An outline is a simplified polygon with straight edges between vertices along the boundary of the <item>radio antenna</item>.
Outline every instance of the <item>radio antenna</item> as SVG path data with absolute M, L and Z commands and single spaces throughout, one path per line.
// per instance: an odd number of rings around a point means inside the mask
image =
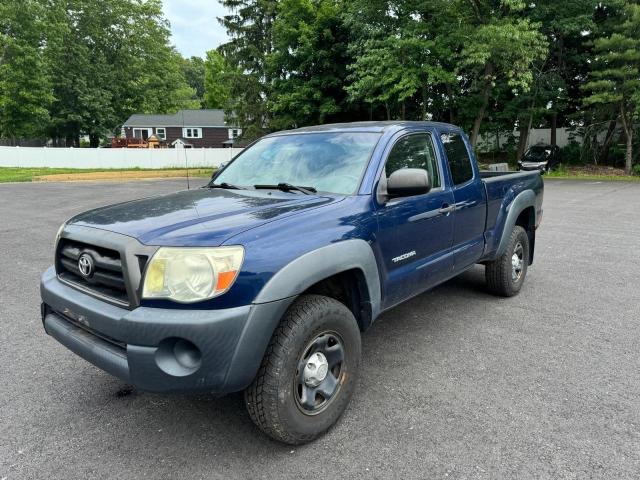
M 187 154 L 187 148 L 183 141 L 183 146 L 182 148 L 184 152 L 184 156 L 186 173 L 187 185 L 187 189 L 190 190 L 190 183 L 189 170 Z M 184 110 L 185 109 L 181 110 L 182 122 L 182 132 L 181 138 L 184 134 L 185 126 L 184 111 Z

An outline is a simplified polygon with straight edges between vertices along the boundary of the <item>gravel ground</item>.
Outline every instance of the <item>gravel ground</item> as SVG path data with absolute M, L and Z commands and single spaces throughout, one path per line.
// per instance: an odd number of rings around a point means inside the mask
M 0 184 L 0 480 L 38 478 L 340 478 L 639 478 L 640 467 L 640 184 L 564 181 L 546 182 L 544 221 L 538 235 L 536 257 L 520 296 L 510 299 L 498 299 L 485 293 L 481 266 L 384 314 L 363 337 L 363 358 L 360 385 L 344 418 L 324 437 L 311 445 L 293 448 L 274 443 L 256 430 L 244 410 L 240 394 L 217 399 L 206 395 L 158 395 L 135 391 L 66 350 L 43 332 L 39 316 L 39 276 L 52 262 L 52 241 L 59 224 L 73 214 L 100 205 L 183 188 L 182 180 L 127 183 Z

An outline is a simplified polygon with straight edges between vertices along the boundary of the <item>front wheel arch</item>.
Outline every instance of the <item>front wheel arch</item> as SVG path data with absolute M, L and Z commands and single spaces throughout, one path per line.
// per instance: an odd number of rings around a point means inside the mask
M 361 239 L 350 239 L 329 244 L 304 254 L 295 259 L 277 271 L 258 294 L 253 303 L 260 304 L 298 296 L 317 284 L 336 275 L 349 271 L 361 272 L 362 284 L 366 289 L 365 296 L 370 305 L 371 319 L 375 319 L 381 311 L 381 292 L 380 279 L 376 260 L 369 243 Z

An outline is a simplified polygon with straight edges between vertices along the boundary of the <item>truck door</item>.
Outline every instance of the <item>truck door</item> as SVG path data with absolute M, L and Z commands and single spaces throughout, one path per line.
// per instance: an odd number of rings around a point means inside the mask
M 447 159 L 453 187 L 454 203 L 455 208 L 453 241 L 454 257 L 454 271 L 462 270 L 478 261 L 482 256 L 484 249 L 484 234 L 486 218 L 486 193 L 477 169 L 474 165 L 466 142 L 460 133 L 455 131 L 441 134 L 442 143 Z
M 388 153 L 385 165 L 379 183 L 378 190 L 386 194 L 386 180 L 394 171 L 404 168 L 421 168 L 427 170 L 431 179 L 432 187 L 429 193 L 392 199 L 377 205 L 378 233 L 378 242 L 385 272 L 383 284 L 385 293 L 383 307 L 387 308 L 428 288 L 435 285 L 452 274 L 453 262 L 451 251 L 453 236 L 453 206 L 454 199 L 451 189 L 445 186 L 444 178 L 437 152 L 432 134 L 427 132 L 407 133 L 396 139 Z

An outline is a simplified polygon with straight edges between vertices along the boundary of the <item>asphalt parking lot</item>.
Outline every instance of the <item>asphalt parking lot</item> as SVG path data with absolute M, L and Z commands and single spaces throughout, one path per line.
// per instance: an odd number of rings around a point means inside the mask
M 60 223 L 77 212 L 101 205 L 184 188 L 183 180 L 124 183 L 0 184 L 0 479 L 143 478 L 481 478 L 639 478 L 640 467 L 640 183 L 546 181 L 544 220 L 537 239 L 536 259 L 520 295 L 511 299 L 494 298 L 485 292 L 482 266 L 387 313 L 364 335 L 361 380 L 353 401 L 340 423 L 316 443 L 294 448 L 272 442 L 254 427 L 244 409 L 241 394 L 216 399 L 206 395 L 158 395 L 135 391 L 72 354 L 43 333 L 39 313 L 39 276 L 52 262 L 53 237 Z

